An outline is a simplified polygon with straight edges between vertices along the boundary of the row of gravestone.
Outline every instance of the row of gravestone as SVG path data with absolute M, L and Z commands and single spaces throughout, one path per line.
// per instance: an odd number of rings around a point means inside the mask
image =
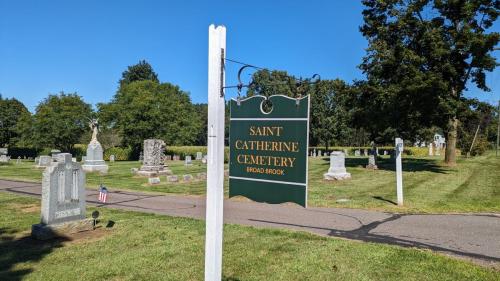
M 182 176 L 182 182 L 188 183 L 193 181 L 196 180 L 206 180 L 207 173 L 197 173 L 195 178 L 194 176 L 190 174 L 186 174 Z M 167 175 L 166 178 L 166 182 L 172 183 L 176 183 L 181 181 L 177 175 Z M 155 176 L 157 177 L 149 177 L 148 180 L 148 184 L 153 185 L 161 184 L 160 183 L 161 181 L 159 176 Z
M 324 180 L 342 180 L 351 178 L 351 174 L 346 171 L 345 164 L 345 152 L 335 151 L 330 154 L 330 166 L 327 173 L 324 174 Z M 366 165 L 366 169 L 376 170 L 378 167 L 376 164 L 376 155 L 372 154 L 368 156 L 368 164 Z
M 354 150 L 354 156 L 360 156 L 363 154 L 364 156 L 377 155 L 381 155 L 379 154 L 379 150 L 380 149 L 377 148 L 373 149 L 360 149 Z M 310 156 L 313 157 L 323 157 L 330 156 L 331 152 L 323 152 L 320 150 L 316 151 L 316 149 L 315 149 L 310 152 Z M 383 150 L 381 154 L 386 155 L 393 154 L 393 151 Z M 349 154 L 348 149 L 344 149 L 343 153 L 346 156 L 350 155 Z

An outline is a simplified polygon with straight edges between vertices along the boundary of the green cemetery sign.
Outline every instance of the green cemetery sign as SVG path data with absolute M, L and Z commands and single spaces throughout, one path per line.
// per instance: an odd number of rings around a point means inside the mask
M 230 100 L 230 127 L 229 192 L 229 197 L 241 195 L 258 202 L 276 203 L 293 202 L 306 207 L 307 197 L 307 169 L 309 109 L 310 97 L 308 96 L 298 99 L 280 95 L 267 98 L 262 96 L 254 96 L 240 101 Z M 265 106 L 270 102 L 273 106 Z

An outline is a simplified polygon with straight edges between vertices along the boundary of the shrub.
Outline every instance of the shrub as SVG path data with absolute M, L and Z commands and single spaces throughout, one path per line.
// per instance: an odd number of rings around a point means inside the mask
M 115 155 L 115 160 L 118 161 L 128 161 L 133 160 L 133 153 L 132 148 L 126 147 L 127 148 L 117 147 L 111 147 L 113 148 L 106 149 L 104 152 L 104 160 L 109 161 L 109 156 L 111 155 Z

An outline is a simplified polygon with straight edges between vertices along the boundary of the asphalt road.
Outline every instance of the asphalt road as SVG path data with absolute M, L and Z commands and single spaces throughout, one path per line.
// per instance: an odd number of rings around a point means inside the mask
M 398 214 L 356 209 L 328 208 L 304 208 L 293 205 L 275 205 L 229 200 L 224 201 L 224 222 L 228 223 L 273 228 L 283 228 L 309 232 L 325 236 L 331 236 L 363 241 L 389 244 L 407 247 L 423 248 L 467 259 L 477 263 L 499 267 L 500 263 L 500 214 L 446 214 L 426 215 Z M 105 207 L 200 219 L 205 219 L 205 197 L 153 194 L 110 190 L 108 197 L 108 202 L 104 205 L 97 201 L 98 191 L 87 189 L 87 203 Z M 30 196 L 40 197 L 42 184 L 0 180 L 0 191 L 10 192 Z

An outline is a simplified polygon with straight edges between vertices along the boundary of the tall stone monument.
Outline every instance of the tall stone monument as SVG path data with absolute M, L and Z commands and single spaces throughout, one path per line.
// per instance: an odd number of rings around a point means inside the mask
M 165 144 L 163 140 L 155 139 L 148 139 L 144 141 L 143 164 L 139 170 L 137 171 L 137 175 L 150 177 L 154 176 L 171 174 L 172 173 L 164 164 L 164 158 Z
M 345 164 L 345 156 L 343 152 L 335 151 L 330 154 L 330 167 L 327 173 L 324 174 L 324 179 L 327 180 L 340 180 L 349 179 L 351 178 L 351 174 L 346 171 Z
M 32 226 L 32 236 L 42 240 L 65 234 L 78 232 L 93 229 L 93 219 L 85 219 L 86 206 L 85 197 L 85 174 L 80 165 L 80 164 L 72 161 L 72 155 L 68 153 L 60 153 L 55 162 L 51 162 L 50 166 L 46 168 L 43 174 L 42 189 L 41 214 L 41 223 Z
M 105 162 L 103 158 L 103 149 L 101 145 L 97 140 L 98 128 L 98 119 L 91 119 L 89 125 L 92 130 L 92 137 L 91 141 L 88 146 L 87 151 L 86 159 L 82 167 L 85 172 L 93 172 L 108 173 L 108 166 Z

